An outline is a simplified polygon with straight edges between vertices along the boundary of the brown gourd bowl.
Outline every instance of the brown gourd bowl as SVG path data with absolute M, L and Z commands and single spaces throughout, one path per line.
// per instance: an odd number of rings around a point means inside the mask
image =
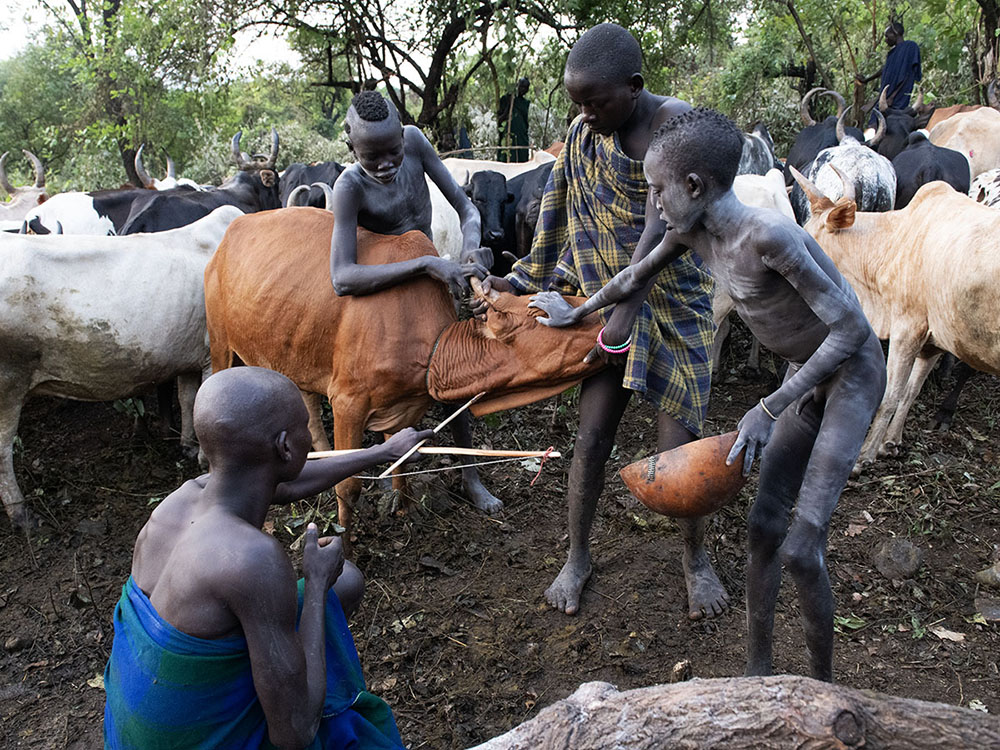
M 673 517 L 697 517 L 714 513 L 735 498 L 747 480 L 742 474 L 742 455 L 729 466 L 724 463 L 735 442 L 739 432 L 734 432 L 701 439 L 632 463 L 621 470 L 620 475 L 631 493 L 654 512 Z

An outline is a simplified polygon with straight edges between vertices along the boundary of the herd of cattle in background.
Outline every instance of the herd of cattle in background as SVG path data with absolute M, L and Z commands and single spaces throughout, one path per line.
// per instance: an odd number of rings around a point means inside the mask
M 142 187 L 46 195 L 43 164 L 25 150 L 35 169 L 35 185 L 14 188 L 5 173 L 6 153 L 0 158 L 0 184 L 12 199 L 0 207 L 0 396 L 0 498 L 15 525 L 31 523 L 13 472 L 12 448 L 23 402 L 34 393 L 87 400 L 124 399 L 177 379 L 183 448 L 195 451 L 191 417 L 194 394 L 211 361 L 206 315 L 205 269 L 233 220 L 270 210 L 266 233 L 245 230 L 262 224 L 245 223 L 239 252 L 256 253 L 258 272 L 268 274 L 268 259 L 282 253 L 329 259 L 329 232 L 303 233 L 304 207 L 328 211 L 333 185 L 345 167 L 335 162 L 290 165 L 278 172 L 279 135 L 272 128 L 269 154 L 249 155 L 240 150 L 240 132 L 231 141 L 237 173 L 216 188 L 177 178 L 171 161 L 163 181 L 151 178 L 142 164 L 141 147 L 134 158 Z M 766 127 L 760 123 L 747 135 L 735 189 L 743 203 L 775 210 L 800 224 L 815 238 L 853 286 L 877 335 L 890 341 L 887 390 L 860 457 L 856 471 L 901 445 L 904 420 L 930 371 L 945 351 L 966 364 L 938 422 L 950 424 L 959 389 L 972 368 L 1000 375 L 1000 315 L 996 312 L 1000 279 L 1000 105 L 995 82 L 989 87 L 989 106 L 926 107 L 919 101 L 905 110 L 888 108 L 883 91 L 868 131 L 844 126 L 850 110 L 837 92 L 814 88 L 801 102 L 803 125 L 783 163 L 777 159 Z M 497 275 L 529 251 L 544 187 L 553 167 L 558 144 L 522 164 L 447 158 L 443 161 L 481 213 L 482 244 L 493 249 Z M 344 304 L 325 299 L 310 331 L 294 321 L 276 327 L 286 339 L 259 363 L 295 378 L 294 368 L 280 360 L 290 349 L 333 334 L 344 319 Z M 456 259 L 462 246 L 458 216 L 431 182 L 434 245 L 439 254 Z M 358 447 L 363 428 L 388 429 L 375 410 L 351 417 L 350 429 L 335 427 L 336 448 Z M 334 400 L 346 376 L 336 359 L 319 363 L 330 373 L 323 385 L 299 386 Z M 716 368 L 733 302 L 716 294 Z M 387 393 L 385 382 L 370 382 L 371 390 L 381 389 L 379 410 L 420 401 L 413 393 Z M 809 106 L 818 95 L 835 98 L 838 113 L 816 123 Z M 280 281 L 289 300 L 311 283 L 292 269 Z M 222 278 L 209 305 L 227 306 L 227 280 Z M 402 316 L 386 325 L 409 327 L 413 322 Z M 419 419 L 421 409 L 407 408 L 407 420 Z M 261 320 L 260 336 L 269 335 L 270 320 Z

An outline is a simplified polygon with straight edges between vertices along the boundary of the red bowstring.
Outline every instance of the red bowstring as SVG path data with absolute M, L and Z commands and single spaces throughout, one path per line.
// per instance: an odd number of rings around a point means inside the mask
M 529 485 L 532 488 L 539 477 L 540 477 L 546 461 L 554 449 L 554 446 L 549 446 L 541 457 L 541 462 L 538 471 L 535 476 L 531 481 Z

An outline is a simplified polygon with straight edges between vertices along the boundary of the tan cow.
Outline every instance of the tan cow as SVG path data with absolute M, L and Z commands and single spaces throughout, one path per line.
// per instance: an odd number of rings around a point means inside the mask
M 970 181 L 983 172 L 1000 166 L 1000 112 L 988 107 L 983 107 L 971 112 L 957 114 L 934 127 L 930 132 L 930 140 L 935 145 L 961 152 L 970 162 Z
M 493 403 L 477 413 L 540 399 L 579 380 L 592 368 L 581 361 L 593 345 L 600 323 L 596 320 L 563 332 L 536 323 L 527 313 L 525 300 L 495 298 L 487 322 L 458 322 L 452 298 L 443 284 L 425 275 L 372 295 L 337 297 L 329 278 L 329 257 L 333 218 L 329 212 L 309 207 L 294 207 L 242 217 L 231 225 L 205 272 L 205 292 L 213 371 L 228 368 L 237 360 L 285 373 L 303 392 L 327 395 L 332 406 L 336 449 L 360 447 L 365 429 L 389 433 L 416 424 L 436 398 L 461 402 L 486 389 Z M 389 263 L 437 253 L 429 239 L 417 230 L 392 238 L 358 230 L 358 260 L 364 264 Z M 341 524 L 348 527 L 352 508 L 360 494 L 361 482 L 352 477 L 337 486 Z M 314 430 L 314 445 L 324 439 Z
M 887 389 L 855 468 L 856 474 L 879 455 L 896 454 L 901 443 L 904 421 L 925 380 L 942 353 L 948 351 L 976 369 L 1000 375 L 1000 215 L 940 181 L 923 184 L 905 209 L 881 213 L 858 213 L 850 191 L 835 204 L 800 174 L 795 175 L 811 201 L 812 217 L 805 226 L 856 291 L 862 307 L 879 338 L 890 340 Z

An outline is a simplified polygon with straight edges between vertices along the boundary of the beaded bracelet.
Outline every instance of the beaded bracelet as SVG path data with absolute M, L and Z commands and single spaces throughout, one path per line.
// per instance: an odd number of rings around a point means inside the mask
M 763 398 L 761 398 L 759 403 L 761 407 L 764 411 L 773 421 L 777 421 L 778 417 L 772 414 L 765 404 Z
M 605 329 L 602 327 L 601 331 L 598 333 L 597 340 L 598 345 L 605 351 L 611 354 L 622 354 L 628 352 L 631 346 L 632 337 L 629 335 L 625 342 L 619 345 L 608 345 L 603 342 L 603 333 Z

